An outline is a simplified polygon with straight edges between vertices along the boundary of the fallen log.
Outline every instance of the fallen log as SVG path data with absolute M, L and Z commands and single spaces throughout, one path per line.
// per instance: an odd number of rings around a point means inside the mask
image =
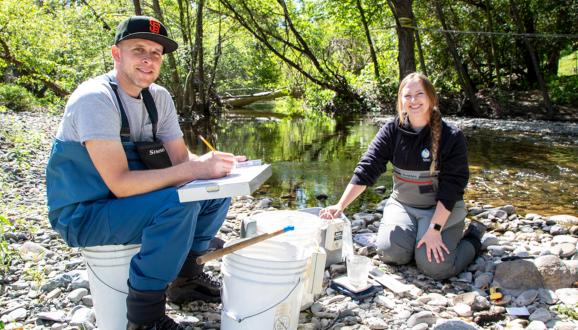
M 280 97 L 287 96 L 288 92 L 284 90 L 277 90 L 271 91 L 257 93 L 248 95 L 228 96 L 220 97 L 223 104 L 233 107 L 242 107 L 256 102 L 272 100 Z

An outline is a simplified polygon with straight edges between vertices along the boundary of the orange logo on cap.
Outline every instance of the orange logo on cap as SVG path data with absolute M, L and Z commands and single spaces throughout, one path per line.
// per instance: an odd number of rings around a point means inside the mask
M 160 31 L 160 22 L 159 22 L 155 20 L 151 19 L 150 21 L 149 19 L 149 30 L 153 33 L 154 33 L 158 34 Z

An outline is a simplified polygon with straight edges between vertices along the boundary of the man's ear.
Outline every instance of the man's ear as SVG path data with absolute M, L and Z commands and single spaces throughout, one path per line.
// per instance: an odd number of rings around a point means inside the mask
M 111 54 L 115 62 L 121 61 L 120 60 L 120 50 L 118 46 L 116 45 L 112 45 L 111 50 Z

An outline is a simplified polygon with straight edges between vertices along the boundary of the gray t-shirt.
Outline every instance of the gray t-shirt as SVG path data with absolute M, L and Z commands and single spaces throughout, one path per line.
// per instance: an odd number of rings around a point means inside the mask
M 120 110 L 115 94 L 109 84 L 107 76 L 103 75 L 89 80 L 81 84 L 72 94 L 67 103 L 63 117 L 56 135 L 57 139 L 64 141 L 76 141 L 84 144 L 87 140 L 109 140 L 120 141 L 120 130 L 122 124 Z M 174 104 L 168 91 L 159 85 L 152 84 L 149 88 L 155 102 L 158 114 L 157 133 L 157 138 L 164 142 L 170 141 L 183 136 L 182 132 L 178 123 L 178 118 Z M 127 115 L 130 128 L 132 141 L 152 141 L 152 125 L 142 98 L 134 98 L 125 93 L 119 85 L 118 91 L 125 111 Z M 113 81 L 117 82 L 114 76 Z

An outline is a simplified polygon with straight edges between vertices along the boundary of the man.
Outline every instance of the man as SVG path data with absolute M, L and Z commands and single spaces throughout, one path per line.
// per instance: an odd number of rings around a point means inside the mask
M 165 315 L 165 291 L 173 301 L 181 303 L 196 299 L 219 301 L 220 284 L 202 271 L 202 266 L 197 266 L 194 259 L 205 251 L 224 220 L 231 200 L 225 199 L 185 203 L 179 202 L 176 186 L 194 179 L 218 178 L 228 174 L 236 161 L 242 161 L 245 157 L 221 152 L 211 152 L 201 156 L 191 155 L 184 142 L 173 102 L 167 90 L 153 83 L 159 75 L 164 54 L 175 51 L 179 45 L 168 37 L 166 28 L 156 19 L 134 15 L 118 26 L 111 52 L 114 63 L 114 71 L 83 83 L 71 95 L 55 139 L 47 170 L 47 189 L 50 223 L 70 246 L 80 247 L 115 244 L 141 244 L 141 250 L 131 260 L 128 283 L 129 289 L 127 300 L 127 329 L 181 329 L 182 327 Z

